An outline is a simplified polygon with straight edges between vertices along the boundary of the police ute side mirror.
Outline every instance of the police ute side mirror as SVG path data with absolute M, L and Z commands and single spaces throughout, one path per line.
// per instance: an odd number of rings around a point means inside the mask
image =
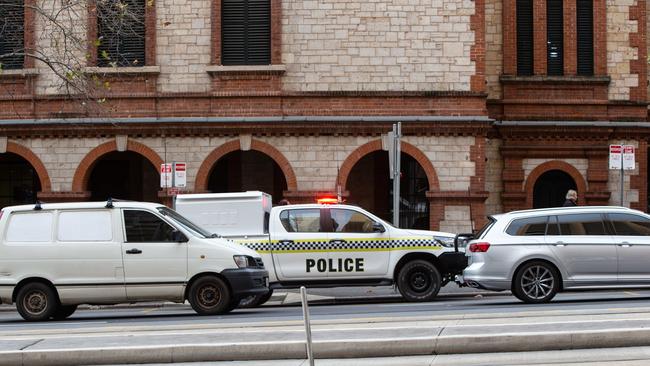
M 385 229 L 383 225 L 377 222 L 374 222 L 373 225 L 373 232 L 376 232 L 381 233 L 385 232 Z
M 188 241 L 188 239 L 183 233 L 178 230 L 174 230 L 172 233 L 172 240 L 175 242 L 179 243 L 183 243 Z
M 455 236 L 454 241 L 454 246 L 456 253 L 458 250 L 459 246 L 465 247 L 468 242 L 474 239 L 474 234 L 472 233 L 460 233 Z

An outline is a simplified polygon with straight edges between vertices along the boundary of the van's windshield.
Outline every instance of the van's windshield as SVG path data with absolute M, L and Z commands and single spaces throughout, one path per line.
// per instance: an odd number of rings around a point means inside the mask
M 210 233 L 199 226 L 195 224 L 173 210 L 166 207 L 159 207 L 158 210 L 162 215 L 172 220 L 176 223 L 189 231 L 196 236 L 204 238 L 215 238 L 220 237 L 218 234 Z

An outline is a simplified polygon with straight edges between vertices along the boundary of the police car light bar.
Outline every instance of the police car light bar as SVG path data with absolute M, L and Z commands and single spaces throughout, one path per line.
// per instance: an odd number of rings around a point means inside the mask
M 339 203 L 337 198 L 327 197 L 325 198 L 321 198 L 317 199 L 317 203 L 320 204 L 335 204 Z

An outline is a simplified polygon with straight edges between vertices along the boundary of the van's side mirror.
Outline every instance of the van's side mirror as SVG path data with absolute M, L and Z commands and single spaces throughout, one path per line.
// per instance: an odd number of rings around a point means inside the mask
M 183 233 L 178 230 L 174 230 L 172 233 L 172 240 L 175 242 L 179 243 L 183 243 L 188 241 L 188 239 Z
M 377 222 L 374 222 L 373 225 L 373 232 L 376 232 L 381 233 L 385 232 L 385 229 L 383 225 Z

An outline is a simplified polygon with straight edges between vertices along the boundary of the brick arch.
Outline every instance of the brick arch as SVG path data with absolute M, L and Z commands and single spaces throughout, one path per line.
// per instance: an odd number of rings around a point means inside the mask
M 72 185 L 72 190 L 76 192 L 86 191 L 91 172 L 98 160 L 103 156 L 111 152 L 117 151 L 117 145 L 115 140 L 111 140 L 96 147 L 92 150 L 82 159 L 75 172 Z M 155 151 L 143 144 L 129 139 L 127 142 L 127 151 L 131 151 L 137 153 L 145 158 L 159 171 L 160 165 L 164 162 L 160 156 Z
M 35 170 L 38 176 L 40 183 L 42 192 L 51 192 L 51 182 L 47 170 L 41 160 L 28 148 L 22 145 L 15 143 L 11 142 L 7 142 L 6 152 L 11 153 L 18 155 L 30 163 Z
M 526 193 L 526 207 L 532 207 L 533 203 L 534 186 L 538 179 L 545 173 L 552 170 L 559 170 L 570 175 L 576 184 L 578 193 L 579 202 L 585 202 L 585 193 L 587 189 L 587 185 L 585 180 L 581 173 L 572 165 L 566 162 L 557 160 L 553 160 L 541 164 L 532 170 L 526 179 L 524 190 Z
M 240 140 L 232 140 L 223 144 L 215 149 L 205 158 L 198 171 L 195 182 L 195 192 L 206 192 L 208 189 L 208 185 L 210 174 L 218 160 L 230 153 L 241 149 Z M 281 152 L 271 145 L 261 141 L 253 139 L 251 142 L 251 150 L 255 150 L 265 154 L 271 158 L 281 169 L 285 177 L 288 191 L 297 191 L 297 179 L 291 164 Z
M 349 176 L 354 166 L 366 155 L 375 151 L 382 150 L 382 144 L 381 140 L 374 140 L 359 147 L 348 156 L 340 167 L 336 185 L 339 185 L 345 189 Z M 418 162 L 425 172 L 429 186 L 429 191 L 439 191 L 439 183 L 436 171 L 432 163 L 420 149 L 409 143 L 402 141 L 401 144 L 401 151 L 412 157 Z

